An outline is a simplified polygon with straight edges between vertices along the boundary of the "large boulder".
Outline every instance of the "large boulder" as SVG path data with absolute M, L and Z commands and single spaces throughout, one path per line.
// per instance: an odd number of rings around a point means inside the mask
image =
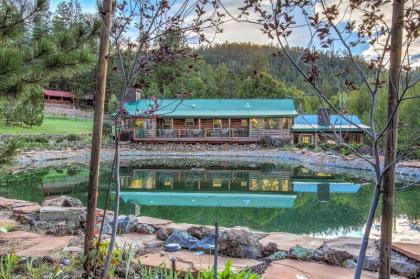
M 254 235 L 248 231 L 244 230 L 227 230 L 222 232 L 219 238 L 219 242 L 220 252 L 225 255 L 232 257 L 243 258 L 258 258 L 262 256 L 262 246 Z
M 83 207 L 83 205 L 82 203 L 79 199 L 71 197 L 65 196 L 64 195 L 62 196 L 56 197 L 48 199 L 45 200 L 42 205 L 45 206 L 68 207 Z
M 341 237 L 325 241 L 322 247 L 322 251 L 324 255 L 324 260 L 330 264 L 338 266 L 342 266 L 346 260 L 357 260 L 361 244 L 361 239 L 352 237 Z M 368 265 L 373 265 L 376 258 L 379 257 L 379 252 L 376 245 L 374 241 L 370 241 L 368 245 L 366 253 L 366 257 L 370 259 L 370 264 Z
M 156 236 L 158 240 L 166 241 L 169 236 L 169 235 L 173 232 L 169 230 L 165 227 L 160 228 L 157 232 L 156 235 Z
M 129 215 L 125 216 L 126 215 L 119 215 L 117 221 L 117 231 L 120 232 L 127 233 L 136 231 L 135 230 L 136 226 L 138 223 L 137 217 L 133 215 Z
M 207 236 L 211 234 L 212 230 L 209 228 L 205 226 L 192 226 L 186 230 L 191 235 L 199 239 L 202 239 Z
M 314 252 L 314 250 L 306 248 L 303 247 L 299 245 L 295 245 L 289 250 L 288 257 L 292 259 L 297 259 L 301 260 L 310 259 L 312 256 Z
M 175 243 L 179 244 L 182 248 L 185 248 L 190 249 L 200 241 L 198 239 L 190 235 L 185 231 L 177 230 L 175 230 L 166 240 L 165 244 Z
M 391 272 L 395 274 L 409 278 L 419 278 L 420 272 L 420 262 L 413 260 L 410 259 L 404 255 L 400 254 L 401 253 L 392 252 L 391 257 Z
M 53 222 L 58 222 L 62 221 L 69 222 L 76 224 L 84 223 L 86 220 L 86 212 L 84 208 L 78 207 L 65 207 L 47 206 L 43 206 L 40 210 L 39 217 L 40 221 Z
M 269 256 L 273 254 L 278 251 L 277 246 L 277 244 L 272 242 L 269 242 L 268 244 L 263 247 L 262 251 L 262 255 L 265 257 Z
M 155 228 L 147 224 L 137 224 L 135 227 L 135 232 L 142 234 L 147 234 L 151 235 L 155 233 Z

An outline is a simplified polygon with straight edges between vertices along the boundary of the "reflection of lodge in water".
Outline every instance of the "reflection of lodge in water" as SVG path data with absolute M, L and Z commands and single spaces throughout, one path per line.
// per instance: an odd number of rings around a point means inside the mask
M 338 182 L 336 178 L 329 174 L 312 172 L 304 168 L 299 167 L 288 170 L 220 170 L 186 169 L 182 170 L 168 169 L 137 169 L 123 170 L 121 176 L 122 191 L 125 192 L 125 196 L 133 195 L 133 192 L 178 192 L 191 193 L 195 192 L 212 193 L 235 193 L 239 194 L 244 192 L 257 194 L 294 193 L 317 193 L 319 201 L 327 201 L 330 197 L 330 193 L 356 193 L 359 189 L 361 185 L 342 181 Z

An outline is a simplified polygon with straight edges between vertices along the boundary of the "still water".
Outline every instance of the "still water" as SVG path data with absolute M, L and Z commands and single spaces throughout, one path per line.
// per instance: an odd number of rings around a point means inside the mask
M 373 186 L 363 179 L 319 171 L 315 172 L 298 165 L 238 163 L 215 161 L 169 160 L 143 160 L 139 162 L 126 162 L 121 169 L 121 210 L 123 214 L 139 214 L 171 220 L 180 223 L 211 224 L 217 220 L 223 227 L 244 226 L 263 231 L 278 231 L 314 235 L 330 236 L 335 235 L 360 235 L 365 222 L 373 191 Z M 46 196 L 64 194 L 79 198 L 85 203 L 87 198 L 88 171 L 86 166 L 78 165 L 38 169 L 0 177 L 0 196 L 42 202 Z M 397 193 L 395 211 L 398 218 L 403 218 L 414 231 L 418 230 L 420 215 L 420 188 L 415 188 Z M 111 170 L 109 163 L 102 166 L 100 189 L 98 200 L 99 207 L 103 207 L 105 194 Z

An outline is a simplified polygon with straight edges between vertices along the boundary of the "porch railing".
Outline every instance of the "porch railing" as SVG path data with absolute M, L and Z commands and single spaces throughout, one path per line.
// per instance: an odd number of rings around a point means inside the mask
M 165 138 L 199 138 L 216 137 L 220 138 L 239 137 L 249 137 L 249 130 L 244 128 L 226 128 L 214 129 L 208 128 L 210 129 L 157 129 L 156 137 Z

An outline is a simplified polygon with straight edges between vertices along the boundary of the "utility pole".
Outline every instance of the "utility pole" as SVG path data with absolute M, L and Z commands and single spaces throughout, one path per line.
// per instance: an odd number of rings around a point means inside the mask
M 111 29 L 112 21 L 112 0 L 103 0 L 101 7 L 98 7 L 100 16 L 102 20 L 100 39 L 98 63 L 97 71 L 95 104 L 93 130 L 90 166 L 88 196 L 87 213 L 85 233 L 84 251 L 86 256 L 85 269 L 89 272 L 89 252 L 93 247 L 93 243 L 95 224 L 97 200 L 100 168 L 100 154 L 102 142 L 103 122 L 107 75 L 109 52 L 109 33 Z
M 392 235 L 394 202 L 395 182 L 395 164 L 397 144 L 398 120 L 398 105 L 401 65 L 402 47 L 402 42 L 404 23 L 404 0 L 393 0 L 393 8 L 391 32 L 389 80 L 388 93 L 388 103 L 387 122 L 389 125 L 387 132 L 386 139 L 384 167 L 390 166 L 384 175 L 383 184 L 383 194 L 382 211 L 381 228 L 380 251 L 380 261 L 379 278 L 386 279 L 390 279 L 391 263 Z

